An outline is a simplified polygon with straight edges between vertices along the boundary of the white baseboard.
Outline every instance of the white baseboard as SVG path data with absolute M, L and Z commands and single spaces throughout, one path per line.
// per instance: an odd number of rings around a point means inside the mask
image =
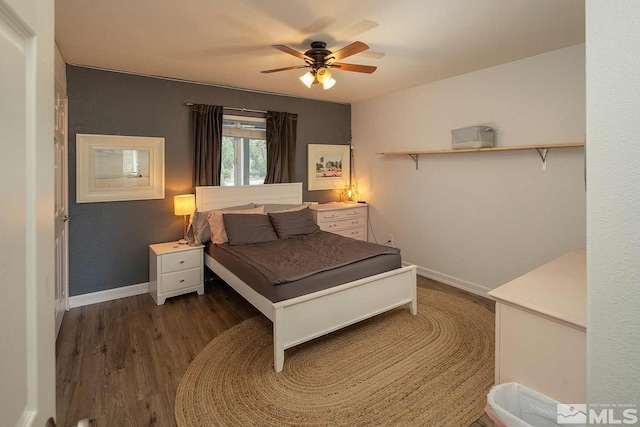
M 115 300 L 121 298 L 143 294 L 149 292 L 149 282 L 137 284 L 96 292 L 69 297 L 69 308 L 74 308 L 107 301 Z
M 494 299 L 487 293 L 493 289 L 484 286 L 455 277 L 420 266 L 417 266 L 417 274 L 466 291 L 487 298 Z M 409 265 L 409 263 L 403 262 L 403 265 Z

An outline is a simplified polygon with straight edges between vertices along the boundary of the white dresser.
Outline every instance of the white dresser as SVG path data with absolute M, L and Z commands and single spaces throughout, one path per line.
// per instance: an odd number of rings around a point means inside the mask
M 317 223 L 321 230 L 330 232 L 359 240 L 367 241 L 367 224 L 368 208 L 367 204 L 361 203 L 327 203 L 325 204 L 311 205 L 310 208 L 313 214 L 315 222 Z
M 586 403 L 586 250 L 579 250 L 567 254 L 489 292 L 496 301 L 496 384 L 515 381 L 563 403 Z
M 157 305 L 162 305 L 167 298 L 195 291 L 201 296 L 204 292 L 203 269 L 203 245 L 194 247 L 176 242 L 153 244 L 149 246 L 149 291 Z

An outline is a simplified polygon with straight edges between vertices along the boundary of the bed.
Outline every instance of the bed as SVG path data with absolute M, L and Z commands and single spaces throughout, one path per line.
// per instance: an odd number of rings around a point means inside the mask
M 412 314 L 417 314 L 416 269 L 414 265 L 406 266 L 325 289 L 275 302 L 265 297 L 206 252 L 204 264 L 273 322 L 274 356 L 274 367 L 277 372 L 281 372 L 284 366 L 284 350 L 397 307 L 408 305 Z M 248 203 L 267 204 L 302 204 L 302 183 L 292 183 L 290 184 L 268 184 L 257 186 L 215 187 L 196 187 L 196 204 L 198 211 L 209 211 Z

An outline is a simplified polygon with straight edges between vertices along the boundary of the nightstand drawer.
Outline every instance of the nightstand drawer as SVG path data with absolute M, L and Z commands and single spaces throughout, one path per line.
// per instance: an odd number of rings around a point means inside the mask
M 329 222 L 333 221 L 342 220 L 359 217 L 364 218 L 364 209 L 360 207 L 355 207 L 353 208 L 336 210 L 326 211 L 325 212 L 321 211 L 318 212 L 317 217 L 318 222 Z
M 334 233 L 342 236 L 349 237 L 359 240 L 366 240 L 365 228 L 363 227 L 360 227 L 356 228 L 352 228 L 343 230 L 339 230 L 331 231 Z
M 201 271 L 199 267 L 193 269 L 163 274 L 161 284 L 161 292 L 163 293 L 190 287 L 201 285 Z
M 358 216 L 353 218 L 336 221 L 326 222 L 321 223 L 321 229 L 333 232 L 337 230 L 341 230 L 347 228 L 351 228 L 361 226 L 365 226 L 365 220 L 364 216 Z
M 202 251 L 199 250 L 195 251 L 183 251 L 167 254 L 163 254 L 161 258 L 162 266 L 161 273 L 166 273 L 198 267 L 199 267 L 203 256 Z

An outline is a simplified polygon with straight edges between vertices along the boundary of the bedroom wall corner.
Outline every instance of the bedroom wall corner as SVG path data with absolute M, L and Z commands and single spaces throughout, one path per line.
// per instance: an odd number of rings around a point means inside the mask
M 303 200 L 324 202 L 336 200 L 338 196 L 332 191 L 306 192 L 307 170 L 307 144 L 347 144 L 351 134 L 351 105 L 239 90 L 208 85 L 66 65 L 69 108 L 69 211 L 72 218 L 69 233 L 69 293 L 71 297 L 148 282 L 149 244 L 178 240 L 183 233 L 183 219 L 173 214 L 173 195 L 193 192 L 193 143 L 189 137 L 189 111 L 186 102 L 201 103 L 263 110 L 284 111 L 298 114 L 298 141 L 296 155 L 296 181 L 303 182 Z M 146 200 L 94 203 L 76 203 L 76 133 L 165 137 L 165 199 Z
M 55 82 L 59 87 L 63 93 L 67 93 L 66 63 L 61 54 L 57 45 L 55 45 L 54 73 L 54 78 Z
M 392 151 L 451 149 L 451 130 L 471 125 L 489 125 L 497 128 L 497 146 L 585 141 L 585 44 L 574 46 L 356 103 L 352 107 L 353 146 L 361 194 L 370 205 L 370 218 L 378 241 L 385 241 L 390 234 L 403 251 L 403 259 L 419 266 L 419 271 L 437 279 L 449 277 L 461 287 L 471 284 L 476 291 L 490 290 L 567 252 L 585 246 L 585 224 L 584 149 L 578 148 L 549 150 L 547 171 L 542 171 L 540 158 L 535 150 L 521 151 L 420 156 L 418 171 L 409 156 L 383 157 L 374 153 Z

